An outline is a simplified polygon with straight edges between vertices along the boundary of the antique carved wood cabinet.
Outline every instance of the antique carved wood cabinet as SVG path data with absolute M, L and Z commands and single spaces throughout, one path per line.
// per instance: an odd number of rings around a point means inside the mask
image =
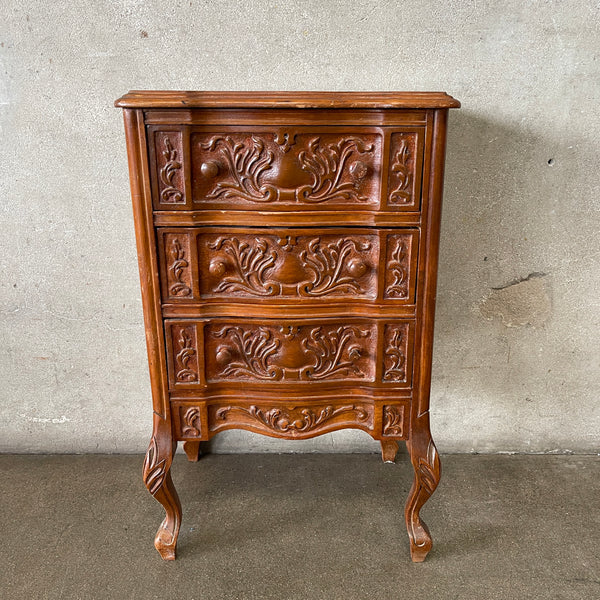
M 439 483 L 440 461 L 429 428 L 429 398 L 438 246 L 448 108 L 459 107 L 459 102 L 444 93 L 270 93 L 132 91 L 115 102 L 124 114 L 154 412 L 153 431 L 143 470 L 144 484 L 167 512 L 154 542 L 163 559 L 174 559 L 182 509 L 169 472 L 177 444 L 180 440 L 189 459 L 197 461 L 201 442 L 224 430 L 239 428 L 279 438 L 302 439 L 344 428 L 359 428 L 381 442 L 383 459 L 393 462 L 400 439 L 406 442 L 414 470 L 414 480 L 405 508 L 412 560 L 422 562 L 432 546 L 431 537 L 418 512 Z

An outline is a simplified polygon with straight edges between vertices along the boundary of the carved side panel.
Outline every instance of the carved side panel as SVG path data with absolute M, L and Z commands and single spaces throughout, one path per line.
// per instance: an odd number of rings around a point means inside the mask
M 309 438 L 338 428 L 357 427 L 369 432 L 372 428 L 373 418 L 373 405 L 364 403 L 324 404 L 314 406 L 280 405 L 271 405 L 264 403 L 248 405 L 217 405 L 209 407 L 209 426 L 212 433 L 237 426 L 280 438 Z
M 416 132 L 403 132 L 401 133 L 393 133 L 391 137 L 391 146 L 389 158 L 389 168 L 387 194 L 387 205 L 397 210 L 420 210 L 420 185 L 422 158 L 419 136 Z
M 183 163 L 183 148 L 182 133 L 178 131 L 154 131 L 154 153 L 156 164 L 156 187 L 157 193 L 156 204 L 165 209 L 186 203 Z
M 410 328 L 408 323 L 398 323 L 394 324 L 386 324 L 384 328 L 383 361 L 383 381 L 388 383 L 403 384 L 410 383 L 411 377 L 412 358 L 409 354 L 409 342 Z
M 195 323 L 175 322 L 167 326 L 167 332 L 170 354 L 170 379 L 172 384 L 176 386 L 196 386 L 202 384 L 202 375 L 199 367 L 200 363 L 199 348 L 197 330 Z
M 263 130 L 257 129 L 253 131 L 239 132 L 192 132 L 191 140 L 193 201 L 197 203 L 214 203 L 243 208 L 260 205 L 266 208 L 273 204 L 298 204 L 316 207 L 335 204 L 364 205 L 376 205 L 379 201 L 379 184 L 381 164 L 381 135 L 373 133 L 328 133 L 324 131 L 308 131 L 304 128 Z
M 403 233 L 387 235 L 384 298 L 408 302 L 414 302 L 416 267 L 416 249 L 417 233 Z
M 161 249 L 162 253 L 163 273 L 163 298 L 168 301 L 181 300 L 191 300 L 193 297 L 192 266 L 191 261 L 190 235 L 183 231 L 178 233 L 164 233 L 162 237 L 162 245 Z
M 200 272 L 206 275 L 201 280 L 201 292 L 203 296 L 216 296 L 224 298 L 263 298 L 267 297 L 304 298 L 323 298 L 334 297 L 357 298 L 375 298 L 377 293 L 377 266 L 379 251 L 379 238 L 375 235 L 353 234 L 328 234 L 294 235 L 294 230 L 288 230 L 278 235 L 269 234 L 268 230 L 257 230 L 252 233 L 229 232 L 224 234 L 202 234 L 199 238 L 199 256 Z
M 208 431 L 206 406 L 204 402 L 200 402 L 193 404 L 174 402 L 172 404 L 172 412 L 175 422 L 175 432 L 178 440 L 204 440 L 208 439 Z
M 374 381 L 375 367 L 376 329 L 375 324 L 348 324 L 299 325 L 293 324 L 271 325 L 248 323 L 211 323 L 205 328 L 207 381 L 299 383 L 342 381 L 347 382 Z
M 406 406 L 403 404 L 390 404 L 383 407 L 382 435 L 385 436 L 398 438 L 399 437 L 405 437 L 405 414 Z

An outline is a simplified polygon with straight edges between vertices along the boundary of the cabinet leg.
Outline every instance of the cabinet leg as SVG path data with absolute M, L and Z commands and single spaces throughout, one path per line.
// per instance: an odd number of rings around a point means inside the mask
M 200 446 L 201 442 L 199 441 L 185 441 L 183 444 L 183 449 L 186 454 L 189 461 L 192 462 L 198 462 L 199 458 L 201 454 Z
M 176 545 L 180 527 L 182 511 L 180 501 L 171 478 L 170 469 L 175 446 L 169 433 L 162 436 L 155 430 L 144 461 L 143 474 L 144 483 L 156 500 L 164 507 L 166 515 L 156 534 L 154 545 L 164 560 L 174 560 L 176 556 Z
M 382 459 L 384 463 L 394 463 L 399 446 L 396 440 L 381 440 Z
M 419 511 L 435 490 L 440 480 L 441 470 L 440 460 L 427 423 L 425 428 L 415 431 L 413 437 L 406 442 L 414 470 L 414 479 L 405 508 L 405 517 L 410 543 L 411 558 L 413 562 L 423 562 L 431 549 L 433 544 L 431 536 L 427 526 L 420 517 Z

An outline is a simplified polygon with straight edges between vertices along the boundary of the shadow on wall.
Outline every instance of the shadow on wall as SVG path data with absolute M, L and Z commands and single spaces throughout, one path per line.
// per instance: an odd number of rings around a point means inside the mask
M 512 339 L 529 337 L 537 346 L 547 334 L 546 324 L 552 317 L 552 259 L 549 245 L 565 234 L 556 230 L 554 211 L 557 197 L 568 198 L 561 189 L 567 163 L 560 158 L 573 153 L 567 138 L 549 130 L 547 137 L 520 125 L 512 126 L 462 109 L 450 112 L 438 284 L 434 380 L 437 384 L 446 377 L 448 386 L 465 389 L 466 398 L 477 393 L 497 394 L 504 378 L 508 385 L 528 380 L 539 368 L 540 356 L 533 351 L 517 364 L 506 364 L 498 378 L 482 381 L 483 377 L 461 375 L 460 370 L 482 368 L 508 351 Z M 546 344 L 544 360 L 552 363 L 555 351 Z M 477 389 L 466 389 L 472 380 L 477 378 Z

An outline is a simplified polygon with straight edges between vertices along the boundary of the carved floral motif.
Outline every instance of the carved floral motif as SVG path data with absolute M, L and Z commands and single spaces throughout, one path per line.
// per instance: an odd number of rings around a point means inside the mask
M 209 139 L 199 144 L 202 165 L 217 165 L 213 152 L 224 162 L 224 169 L 213 168 L 210 174 L 224 173 L 220 180 L 200 194 L 202 200 L 222 200 L 231 198 L 254 203 L 281 202 L 284 198 L 297 202 L 316 204 L 324 202 L 365 202 L 373 199 L 360 191 L 361 184 L 366 178 L 370 168 L 367 162 L 353 159 L 366 154 L 372 161 L 375 155 L 375 145 L 355 136 L 342 137 L 333 142 L 322 141 L 322 136 L 305 137 L 287 132 L 275 132 L 272 143 L 255 133 L 242 140 L 229 135 L 214 135 Z M 296 144 L 300 149 L 294 157 L 300 168 L 310 176 L 310 183 L 286 187 L 277 183 L 281 166 L 281 159 L 275 156 L 275 151 L 285 155 Z M 304 138 L 302 142 L 297 141 L 299 136 Z
M 174 178 L 177 172 L 181 169 L 182 165 L 177 159 L 177 152 L 174 148 L 169 137 L 164 137 L 164 143 L 165 149 L 162 154 L 166 163 L 160 168 L 159 175 L 160 180 L 164 187 L 160 193 L 160 198 L 163 203 L 180 203 L 183 199 L 183 194 L 174 184 Z
M 349 157 L 355 152 L 359 154 L 372 153 L 374 149 L 373 144 L 365 144 L 361 139 L 354 137 L 343 138 L 336 144 L 330 144 L 325 147 L 320 145 L 320 137 L 311 140 L 308 145 L 308 151 L 301 151 L 298 156 L 302 169 L 310 173 L 312 178 L 312 185 L 299 191 L 299 196 L 304 200 L 310 202 L 319 202 L 335 200 L 368 201 L 367 197 L 358 195 L 356 188 L 356 183 L 352 181 L 343 183 L 340 180 Z
M 315 238 L 309 242 L 307 251 L 302 251 L 299 255 L 303 265 L 307 270 L 312 272 L 312 280 L 298 284 L 298 291 L 301 295 L 314 296 L 323 296 L 335 291 L 340 291 L 358 293 L 362 291 L 357 279 L 367 272 L 367 265 L 359 259 L 348 260 L 350 256 L 369 250 L 372 245 L 367 241 L 362 242 L 348 238 L 343 238 L 325 245 L 320 243 L 320 238 Z
M 190 407 L 185 412 L 183 416 L 183 425 L 182 434 L 186 437 L 200 437 L 201 433 L 201 415 L 199 407 Z
M 404 405 L 385 405 L 383 413 L 383 435 L 390 436 L 403 436 Z
M 194 347 L 193 339 L 187 328 L 184 327 L 180 329 L 180 333 L 178 341 L 179 349 L 175 357 L 176 379 L 179 382 L 187 382 L 196 381 L 198 378 L 198 374 L 194 371 L 190 362 L 192 358 L 196 355 L 196 351 Z
M 352 293 L 356 295 L 366 295 L 370 290 L 363 289 L 365 282 L 360 280 L 369 270 L 369 251 L 373 246 L 368 239 L 329 236 L 326 242 L 320 237 L 303 239 L 297 251 L 298 238 L 254 237 L 249 235 L 244 237 L 220 237 L 206 244 L 212 251 L 208 269 L 218 282 L 212 288 L 212 293 L 242 293 L 254 296 L 294 295 L 319 297 L 331 294 Z M 285 280 L 281 280 L 280 271 L 285 271 Z
M 383 377 L 384 381 L 397 382 L 406 381 L 406 354 L 408 331 L 408 324 L 401 325 L 387 325 L 385 329 L 385 336 L 386 344 L 384 352 L 384 372 Z
M 186 255 L 179 239 L 175 237 L 172 240 L 168 250 L 170 262 L 168 269 L 172 276 L 171 278 L 173 282 L 169 287 L 169 294 L 173 296 L 179 296 L 183 297 L 191 295 L 191 288 L 183 281 L 183 276 L 190 263 L 186 260 Z
M 342 406 L 335 408 L 330 405 L 316 411 L 310 408 L 294 409 L 273 408 L 265 411 L 254 404 L 248 408 L 239 406 L 230 406 L 221 408 L 216 412 L 217 419 L 226 420 L 231 413 L 242 413 L 261 423 L 276 433 L 297 432 L 307 432 L 317 428 L 338 415 L 345 413 L 354 413 L 355 420 L 364 421 L 368 418 L 368 413 L 364 407 L 355 405 Z
M 345 377 L 362 379 L 368 376 L 362 369 L 361 359 L 368 357 L 369 351 L 363 340 L 371 336 L 371 330 L 354 326 L 314 327 L 299 327 L 291 326 L 269 327 L 261 326 L 249 328 L 237 325 L 228 325 L 212 332 L 212 337 L 224 340 L 216 349 L 216 360 L 219 371 L 218 376 L 228 378 L 247 377 L 253 379 L 279 381 L 283 379 L 303 381 Z
M 263 238 L 255 238 L 252 242 L 240 241 L 237 237 L 229 238 L 220 237 L 215 241 L 208 244 L 209 248 L 216 251 L 222 250 L 231 258 L 228 262 L 233 267 L 234 273 L 224 276 L 214 289 L 216 293 L 242 291 L 252 295 L 269 296 L 279 293 L 280 287 L 276 282 L 266 282 L 266 272 L 274 265 L 277 258 L 277 252 L 271 249 L 268 241 Z M 215 276 L 224 273 L 226 267 L 225 263 L 221 262 L 216 258 L 212 258 L 209 269 Z
M 214 188 L 206 197 L 211 198 L 228 198 L 232 196 L 255 202 L 269 202 L 275 199 L 276 191 L 272 186 L 263 186 L 261 180 L 262 173 L 271 168 L 274 156 L 272 152 L 265 149 L 264 143 L 259 137 L 251 136 L 251 143 L 236 142 L 231 136 L 217 136 L 212 137 L 208 142 L 200 144 L 202 149 L 210 151 L 218 150 L 228 167 L 228 172 L 233 180 L 220 182 L 216 184 Z
M 386 275 L 387 279 L 392 278 L 392 282 L 387 285 L 385 292 L 386 296 L 392 298 L 404 299 L 408 298 L 409 292 L 409 281 L 410 259 L 409 249 L 410 240 L 409 236 L 402 235 L 388 237 L 388 244 L 394 243 L 393 250 L 391 254 L 391 258 L 387 264 Z
M 414 136 L 416 134 L 396 134 L 394 138 L 399 137 L 399 143 L 393 157 L 390 168 L 394 182 L 396 186 L 389 194 L 389 202 L 392 204 L 409 204 L 413 201 L 412 196 L 413 178 L 411 160 L 411 152 L 412 142 L 408 135 Z

